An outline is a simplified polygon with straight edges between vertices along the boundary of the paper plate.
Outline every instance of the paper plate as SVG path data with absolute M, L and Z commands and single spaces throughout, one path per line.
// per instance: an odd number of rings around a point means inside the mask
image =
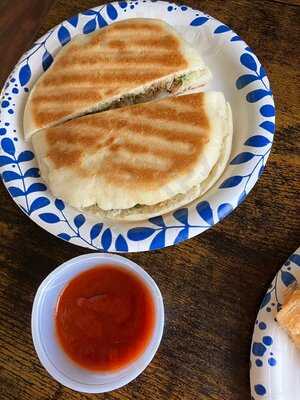
M 221 220 L 243 201 L 261 175 L 271 149 L 275 127 L 275 110 L 272 94 L 266 72 L 247 44 L 228 27 L 208 15 L 183 5 L 179 6 L 162 1 L 154 2 L 144 0 L 140 1 L 110 3 L 84 12 L 70 18 L 52 29 L 36 42 L 30 50 L 24 54 L 9 77 L 1 94 L 0 136 L 0 170 L 4 184 L 15 202 L 31 219 L 49 232 L 71 243 L 96 250 L 127 252 L 152 250 L 172 245 L 201 233 Z M 22 122 L 24 106 L 30 90 L 37 78 L 50 66 L 57 51 L 78 34 L 87 34 L 119 20 L 136 17 L 159 18 L 174 26 L 190 43 L 200 50 L 214 77 L 207 90 L 218 90 L 223 91 L 233 110 L 234 128 L 233 146 L 230 162 L 220 180 L 200 199 L 174 212 L 142 222 L 126 223 L 119 223 L 97 220 L 70 207 L 60 200 L 53 198 L 39 174 L 36 161 L 30 144 L 24 142 Z
M 290 256 L 272 282 L 261 304 L 255 325 L 252 341 L 251 352 L 250 378 L 252 398 L 256 400 L 295 400 L 299 398 L 300 388 L 300 352 L 295 346 L 284 330 L 280 327 L 276 321 L 276 316 L 287 295 L 297 284 L 300 285 L 300 247 L 294 254 Z

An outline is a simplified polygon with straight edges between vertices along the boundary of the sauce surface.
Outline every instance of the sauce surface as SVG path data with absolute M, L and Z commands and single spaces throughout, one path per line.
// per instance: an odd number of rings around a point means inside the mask
M 66 354 L 75 362 L 85 369 L 103 371 L 113 371 L 126 366 L 141 355 L 149 343 L 154 330 L 155 316 L 155 309 L 153 299 L 149 289 L 136 275 L 120 267 L 109 265 L 95 267 L 78 275 L 69 282 L 63 290 L 60 296 L 56 307 L 55 320 L 56 330 L 59 341 Z

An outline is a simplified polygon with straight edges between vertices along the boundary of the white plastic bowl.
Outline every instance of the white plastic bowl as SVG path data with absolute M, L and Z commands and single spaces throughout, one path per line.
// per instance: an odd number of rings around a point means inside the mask
M 104 393 L 122 387 L 134 379 L 148 366 L 158 349 L 162 336 L 164 324 L 164 309 L 162 297 L 159 289 L 154 281 L 143 269 L 133 262 L 123 257 L 111 254 L 87 254 L 72 259 L 62 264 L 46 277 L 38 289 L 34 300 L 31 320 L 33 341 L 36 351 L 41 363 L 53 378 L 63 385 L 80 392 L 93 393 Z M 110 263 L 135 273 L 149 288 L 153 297 L 155 308 L 155 324 L 153 334 L 150 342 L 141 356 L 127 367 L 111 373 L 93 372 L 80 367 L 69 358 L 62 349 L 56 337 L 54 316 L 56 304 L 61 291 L 70 280 L 80 273 L 96 266 Z

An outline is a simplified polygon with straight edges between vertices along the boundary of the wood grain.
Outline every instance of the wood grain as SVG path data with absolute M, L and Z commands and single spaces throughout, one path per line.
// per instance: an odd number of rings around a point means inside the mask
M 0 51 L 3 59 L 1 63 L 0 77 L 1 88 L 10 71 L 13 67 L 26 48 L 33 40 L 34 36 L 39 28 L 42 20 L 47 13 L 51 4 L 53 4 L 53 0 L 0 0 Z
M 259 303 L 275 273 L 287 258 L 299 245 L 300 230 L 299 187 L 300 177 L 299 162 L 299 110 L 299 25 L 300 9 L 298 1 L 203 0 L 199 1 L 186 1 L 188 5 L 201 9 L 229 25 L 247 41 L 266 67 L 272 84 L 277 108 L 277 130 L 273 149 L 264 174 L 244 203 L 224 221 L 202 235 L 173 247 L 149 253 L 127 254 L 129 258 L 142 265 L 153 277 L 159 285 L 163 295 L 166 309 L 166 323 L 163 341 L 154 360 L 141 376 L 127 386 L 112 393 L 97 396 L 80 394 L 63 387 L 50 378 L 38 361 L 31 342 L 30 315 L 34 294 L 42 279 L 59 264 L 68 259 L 87 251 L 57 239 L 38 227 L 21 213 L 1 185 L 0 224 L 1 240 L 0 265 L 0 398 L 7 400 L 105 399 L 110 400 L 249 400 L 249 357 L 251 337 Z M 97 5 L 98 1 L 70 0 L 58 0 L 50 9 L 36 38 L 67 17 L 87 8 Z M 28 24 L 37 27 L 41 21 L 32 16 Z M 18 53 L 25 50 L 19 42 Z

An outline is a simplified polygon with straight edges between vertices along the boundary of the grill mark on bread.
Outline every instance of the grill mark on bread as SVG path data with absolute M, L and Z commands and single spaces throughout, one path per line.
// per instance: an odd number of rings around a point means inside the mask
M 83 175 L 86 175 L 85 171 L 81 168 L 80 167 L 80 163 L 83 156 L 84 151 L 79 149 L 67 149 L 59 148 L 61 147 L 55 145 L 52 149 L 51 147 L 48 153 L 47 157 L 55 164 L 56 168 L 61 168 L 67 165 L 71 167 L 76 166 L 77 169 L 78 167 L 78 172 Z
M 206 119 L 202 116 L 201 110 L 184 112 L 176 111 L 176 112 L 169 109 L 165 109 L 153 108 L 150 107 L 146 109 L 142 108 L 138 110 L 139 115 L 138 116 L 139 120 L 141 118 L 151 119 L 152 118 L 158 118 L 171 123 L 176 119 L 180 120 L 180 123 L 185 123 L 191 126 L 195 125 L 196 127 L 203 123 L 203 127 L 205 130 L 208 126 L 205 126 Z M 134 111 L 128 110 L 130 115 L 134 115 Z
M 147 33 L 152 34 L 158 34 L 165 33 L 165 31 L 161 24 L 153 21 L 151 23 L 140 22 L 136 21 L 136 22 L 123 21 L 119 23 L 115 23 L 107 27 L 104 31 L 100 30 L 98 34 L 94 34 L 88 42 L 92 45 L 98 45 L 106 41 L 107 37 L 109 38 L 114 37 L 123 37 L 123 35 L 130 35 L 131 32 L 134 35 L 144 35 Z
M 133 22 L 129 20 L 119 22 L 109 26 L 106 33 L 107 34 L 111 32 L 115 32 L 116 31 L 121 33 L 119 34 L 124 34 L 124 31 L 133 31 L 138 33 L 142 33 L 146 31 L 156 33 L 164 32 L 164 29 L 159 22 L 155 21 L 147 22 L 149 21 L 137 21 Z
M 179 123 L 173 128 L 168 127 L 168 124 L 164 127 L 159 126 L 164 120 L 143 119 L 135 118 L 135 120 L 127 119 L 118 115 L 112 120 L 110 116 L 107 116 L 103 113 L 100 118 L 92 118 L 84 117 L 76 120 L 76 125 L 82 130 L 90 131 L 104 136 L 112 132 L 116 135 L 130 135 L 130 132 L 135 132 L 135 136 L 147 139 L 147 136 L 161 138 L 171 141 L 169 142 L 178 141 L 176 142 L 183 141 L 187 143 L 194 143 L 194 141 L 207 140 L 208 126 L 205 125 L 206 120 L 203 120 L 203 126 L 196 126 L 192 127 Z M 66 141 L 73 140 L 69 137 L 65 136 Z M 90 130 L 94 127 L 94 131 Z
M 68 102 L 80 103 L 83 99 L 82 94 L 78 89 L 73 88 L 67 91 L 68 92 L 58 93 L 55 91 L 46 94 L 42 94 L 35 96 L 33 100 L 33 104 L 38 103 L 57 103 L 60 101 L 66 100 Z M 99 98 L 99 92 L 96 88 L 96 90 L 91 89 L 85 94 L 84 99 L 87 101 L 93 101 Z
M 150 155 L 159 159 L 163 159 L 170 160 L 178 156 L 189 153 L 185 150 L 181 151 L 179 149 L 169 148 L 167 149 L 165 145 L 161 146 L 152 143 L 152 145 L 135 142 L 131 140 L 126 139 L 119 142 L 117 141 L 109 147 L 110 154 L 117 154 L 122 158 L 122 152 L 124 151 L 129 154 L 130 154 L 131 158 L 130 157 L 129 162 L 134 158 L 133 164 L 143 162 L 146 155 Z M 120 159 L 117 157 L 115 157 L 115 161 Z M 155 168 L 155 165 L 152 167 Z
M 48 124 L 52 122 L 53 121 L 55 121 L 65 117 L 65 111 L 55 110 L 57 111 L 50 110 L 46 111 L 38 110 L 35 114 L 35 119 L 38 124 Z
M 125 40 L 119 39 L 115 39 L 107 42 L 105 47 L 113 49 L 123 50 L 125 49 L 127 45 L 127 41 Z
M 145 165 L 136 165 L 123 162 L 120 160 L 114 159 L 109 162 L 106 160 L 101 167 L 101 174 L 103 178 L 109 182 L 112 182 L 119 186 L 123 184 L 123 175 L 127 176 L 127 181 L 134 183 L 135 187 L 140 185 L 150 187 L 154 189 L 159 187 L 169 181 L 172 176 L 176 176 L 178 172 L 182 172 L 182 168 L 174 161 L 170 163 L 170 167 L 167 169 L 163 169 L 153 168 L 153 166 Z M 188 157 L 188 159 L 183 161 L 184 165 L 188 165 L 191 157 Z M 113 174 L 108 171 L 113 171 Z M 126 182 L 126 187 L 128 183 Z
M 125 67 L 127 71 L 124 71 L 125 66 L 111 66 L 107 65 L 101 66 L 101 73 L 98 66 L 94 66 L 89 69 L 90 81 L 91 79 L 94 83 L 99 83 L 100 79 L 103 80 L 103 84 L 106 79 L 114 78 L 113 85 L 108 85 L 111 87 L 119 84 L 115 81 L 116 77 L 120 77 L 125 76 L 126 81 L 127 78 L 134 79 L 142 77 L 144 80 L 144 75 L 151 74 L 158 77 L 162 70 L 166 75 L 170 72 L 173 72 L 174 66 L 166 65 L 159 65 L 160 71 L 156 72 L 155 70 L 158 66 L 154 64 L 150 65 L 144 65 L 142 69 L 137 69 L 133 63 Z M 83 71 L 81 66 L 77 65 L 76 64 L 76 68 L 71 67 L 66 69 L 63 74 L 61 71 L 56 75 L 60 82 L 63 77 L 68 76 L 67 82 L 71 81 L 76 79 L 81 82 L 85 79 Z M 47 79 L 47 84 L 52 82 Z M 74 74 L 75 75 L 75 79 L 71 76 Z
M 66 55 L 70 58 L 79 56 L 79 55 L 83 57 L 98 54 L 103 57 L 105 51 L 105 57 L 108 57 L 110 61 L 108 61 L 113 63 L 115 59 L 119 56 L 121 52 L 116 48 L 112 48 L 107 46 L 99 47 L 92 47 L 88 46 L 85 48 L 83 48 L 77 51 L 73 49 L 68 49 L 68 52 L 62 55 L 57 55 L 57 61 L 64 59 Z M 143 57 L 144 55 L 153 54 L 154 56 L 158 55 L 163 56 L 161 55 L 175 54 L 176 52 L 171 48 L 159 48 L 161 47 L 153 48 L 137 46 L 135 47 L 129 45 L 123 52 L 122 50 L 123 56 L 135 56 L 139 58 Z M 53 64 L 51 67 L 53 70 L 56 64 Z M 182 56 L 183 62 L 185 58 Z
M 198 119 L 197 122 L 186 119 L 183 121 L 178 118 L 177 120 L 174 114 L 172 119 L 169 114 L 168 118 L 161 118 L 159 114 L 154 114 L 149 118 L 144 115 L 137 115 L 142 110 L 136 109 L 137 114 L 134 120 L 130 120 L 131 116 L 128 118 L 130 122 L 125 122 L 126 126 L 131 128 L 136 128 L 140 133 L 138 134 L 144 134 L 146 135 L 150 132 L 156 132 L 157 135 L 167 136 L 169 133 L 170 139 L 174 133 L 179 132 L 183 135 L 183 140 L 187 135 L 191 137 L 196 136 L 198 139 L 200 132 L 203 136 L 203 134 L 207 133 L 208 124 L 206 124 L 207 119 L 203 117 Z M 124 122 L 124 116 L 120 117 L 116 116 L 115 120 L 111 122 L 111 127 L 117 126 L 121 126 L 122 121 Z
M 185 66 L 183 62 L 182 57 L 176 53 L 172 51 L 168 51 L 161 54 L 145 54 L 141 57 L 137 57 L 137 53 L 133 52 L 132 54 L 120 55 L 116 57 L 111 56 L 111 57 L 99 55 L 95 53 L 88 54 L 84 56 L 79 55 L 70 57 L 62 57 L 61 61 L 63 62 L 65 67 L 72 66 L 70 67 L 95 66 L 100 68 L 106 67 L 110 69 L 120 65 L 127 68 L 127 67 L 132 65 L 135 66 L 141 64 L 143 68 L 147 68 L 161 66 L 165 66 L 170 68 L 176 66 L 176 67 Z
M 191 108 L 189 112 L 182 113 L 179 106 L 184 101 L 179 96 L 171 100 L 161 101 L 165 105 L 163 114 L 157 112 L 155 103 L 144 105 L 138 105 L 131 108 L 123 108 L 113 119 L 110 111 L 80 118 L 44 131 L 49 148 L 47 156 L 56 168 L 75 168 L 78 175 L 87 176 L 98 174 L 104 178 L 114 182 L 122 187 L 125 175 L 127 180 L 146 183 L 155 187 L 168 181 L 172 175 L 191 170 L 197 161 L 197 156 L 209 139 L 209 123 L 203 105 L 203 94 L 195 94 L 193 101 L 186 101 L 185 104 L 197 104 L 197 114 Z M 177 102 L 179 110 L 172 117 L 177 124 L 174 128 L 169 128 L 170 115 L 167 106 L 170 101 L 174 108 Z M 88 170 L 82 161 L 99 151 L 101 151 L 101 158 L 93 160 Z M 146 120 L 143 112 L 151 110 L 156 114 L 148 113 Z M 133 120 L 131 114 L 134 107 L 137 117 Z
M 124 50 L 128 45 L 128 40 L 131 40 L 130 44 L 131 48 L 132 48 L 138 52 L 140 48 L 152 48 L 167 49 L 178 50 L 180 45 L 179 41 L 175 38 L 169 35 L 168 36 L 164 36 L 157 38 L 150 37 L 148 38 L 143 36 L 139 37 L 138 33 L 131 39 L 121 39 L 123 38 L 118 39 L 116 38 L 112 40 L 105 42 L 103 46 L 108 48 L 115 49 Z
M 145 143 L 144 137 L 139 135 L 131 135 L 130 138 L 127 138 L 127 131 L 122 142 L 126 148 L 131 144 L 137 146 L 133 149 L 139 152 L 150 152 L 154 149 L 161 151 L 163 157 L 169 157 L 175 154 L 179 154 L 183 155 L 194 151 L 194 140 L 189 140 L 185 141 L 179 140 L 179 138 L 172 140 L 172 146 L 170 146 L 170 140 L 167 138 L 149 134 L 147 137 L 147 142 Z
M 109 158 L 113 155 L 113 162 L 115 163 L 124 165 L 126 170 L 126 165 L 130 165 L 136 167 L 136 170 L 147 168 L 151 168 L 156 169 L 163 171 L 168 171 L 172 163 L 172 158 L 168 157 L 168 155 L 159 148 L 152 149 L 151 152 L 148 147 L 141 144 L 136 144 L 129 142 L 125 142 L 118 144 L 113 144 L 109 149 Z M 173 156 L 173 153 L 170 155 Z M 137 155 L 137 157 L 133 157 Z
M 139 183 L 143 184 L 147 181 L 147 184 L 151 184 L 152 187 L 156 187 L 157 185 L 162 183 L 161 174 L 162 176 L 162 171 L 153 168 L 148 166 L 142 167 L 141 166 L 137 169 L 134 165 L 130 165 L 127 163 L 117 162 L 114 160 L 108 164 L 104 161 L 103 167 L 104 171 L 103 178 L 115 183 L 118 184 L 123 181 L 118 177 L 126 174 L 130 181 L 134 182 L 138 187 Z M 107 168 L 112 168 L 115 174 L 109 174 Z M 169 171 L 164 171 L 164 174 L 168 172 Z
M 169 141 L 169 144 L 180 143 L 191 145 L 195 145 L 201 141 L 203 144 L 207 143 L 208 139 L 207 131 L 201 127 L 198 127 L 187 133 L 187 131 L 180 129 L 162 129 L 148 122 L 136 122 L 132 121 L 128 122 L 124 122 L 124 119 L 120 120 L 108 121 L 102 119 L 87 125 L 86 120 L 74 127 L 71 125 L 64 129 L 64 125 L 46 131 L 49 143 L 53 144 L 57 142 L 62 144 L 65 143 L 79 144 L 84 141 L 85 144 L 96 145 L 108 137 L 113 138 L 128 138 L 132 137 L 134 141 L 139 140 L 155 140 L 160 139 L 164 141 Z M 76 134 L 72 133 L 74 129 L 80 129 L 80 133 Z M 86 149 L 87 153 L 90 149 Z
M 55 76 L 45 77 L 44 84 L 48 87 L 57 87 L 61 86 L 66 87 L 70 85 L 74 85 L 78 87 L 83 84 L 85 85 L 88 84 L 92 87 L 96 84 L 105 84 L 105 87 L 110 87 L 110 79 L 118 80 L 118 83 L 125 83 L 129 87 L 135 86 L 136 83 L 142 83 L 153 80 L 158 78 L 162 75 L 158 70 L 154 70 L 146 72 L 143 70 L 137 71 L 131 70 L 126 70 L 118 74 L 114 74 L 113 71 L 106 70 L 108 71 L 89 73 L 87 76 L 84 72 L 73 72 L 66 75 L 62 73 Z M 117 82 L 112 82 L 114 86 Z
M 105 143 L 105 139 L 101 141 L 101 137 L 93 135 L 94 134 L 82 134 L 72 135 L 72 131 L 68 133 L 66 130 L 65 132 L 68 136 L 64 138 L 62 138 L 60 129 L 55 132 L 47 132 L 47 137 L 48 143 L 52 145 L 53 146 L 58 145 L 56 146 L 65 145 L 78 145 L 87 146 L 88 150 L 87 149 L 87 154 L 93 147 L 97 147 L 101 142 Z

